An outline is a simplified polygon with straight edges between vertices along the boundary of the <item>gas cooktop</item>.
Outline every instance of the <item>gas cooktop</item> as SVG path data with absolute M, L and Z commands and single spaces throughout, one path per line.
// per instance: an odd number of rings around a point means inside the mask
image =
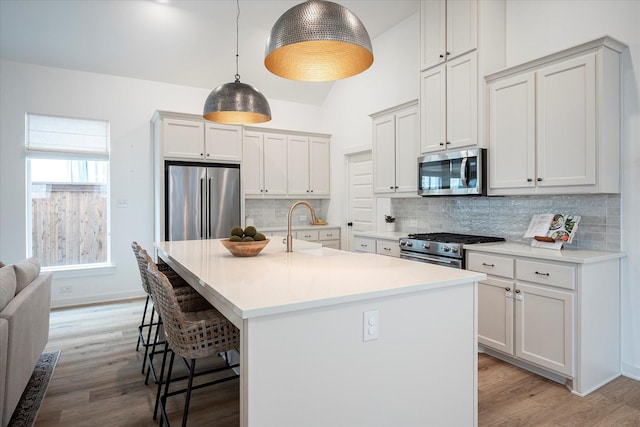
M 445 243 L 451 243 L 468 244 L 479 243 L 500 242 L 505 240 L 504 238 L 489 236 L 481 236 L 453 233 L 439 232 L 437 233 L 423 233 L 409 234 L 407 238 L 410 239 L 422 241 L 429 241 Z

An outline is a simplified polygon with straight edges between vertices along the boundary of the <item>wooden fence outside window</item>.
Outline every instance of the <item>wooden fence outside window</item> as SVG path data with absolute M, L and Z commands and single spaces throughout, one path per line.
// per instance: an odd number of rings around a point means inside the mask
M 33 256 L 38 258 L 42 266 L 53 266 L 100 263 L 107 262 L 107 189 L 105 185 L 95 184 L 51 184 L 33 183 L 32 188 L 32 234 Z

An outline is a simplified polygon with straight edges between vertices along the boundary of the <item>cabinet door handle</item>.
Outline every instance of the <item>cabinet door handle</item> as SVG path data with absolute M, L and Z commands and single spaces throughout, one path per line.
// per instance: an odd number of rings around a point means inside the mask
M 482 265 L 484 266 L 491 267 L 496 267 L 494 266 L 496 265 L 492 264 L 485 263 L 483 261 Z
M 542 178 L 537 178 L 538 183 L 539 182 L 543 180 Z
M 527 182 L 532 182 L 532 179 L 531 178 L 527 178 Z
M 536 276 L 537 275 L 549 277 L 551 275 L 548 273 L 543 273 L 536 271 L 535 272 Z
M 446 145 L 450 145 L 451 143 L 452 142 L 448 141 L 447 140 Z
M 440 146 L 444 146 L 446 144 L 444 142 L 440 142 L 439 144 Z
M 447 56 L 450 55 L 450 52 L 447 51 L 446 54 Z
M 520 294 L 521 292 L 521 290 L 519 289 L 515 289 L 515 293 Z
M 364 248 L 365 248 L 369 245 L 365 244 L 361 244 L 360 246 Z
M 444 58 L 444 54 L 440 54 L 439 56 L 440 58 Z
M 510 292 L 511 290 L 511 288 L 509 287 L 505 287 L 505 291 Z

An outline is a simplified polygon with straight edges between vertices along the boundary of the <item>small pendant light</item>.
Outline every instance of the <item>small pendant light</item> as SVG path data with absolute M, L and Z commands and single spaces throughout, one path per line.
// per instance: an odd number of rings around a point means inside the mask
M 205 102 L 203 113 L 203 117 L 207 120 L 221 123 L 234 124 L 247 124 L 267 122 L 271 119 L 271 112 L 269 104 L 266 98 L 258 89 L 251 85 L 240 82 L 240 76 L 238 73 L 238 24 L 240 12 L 239 4 L 239 0 L 237 0 L 236 39 L 236 68 L 235 81 L 231 83 L 225 83 L 212 90 Z
M 321 0 L 310 0 L 289 9 L 277 20 L 272 29 L 265 50 L 265 66 L 272 73 L 282 77 L 294 80 L 322 82 L 341 79 L 353 76 L 369 68 L 373 62 L 372 45 L 367 31 L 359 18 L 348 9 L 333 2 Z

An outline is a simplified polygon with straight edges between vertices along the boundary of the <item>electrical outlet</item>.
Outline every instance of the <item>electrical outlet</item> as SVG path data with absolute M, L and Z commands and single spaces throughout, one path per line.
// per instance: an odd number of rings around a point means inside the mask
M 379 313 L 378 309 L 373 311 L 368 311 L 363 313 L 363 341 L 375 340 L 379 338 Z
M 307 216 L 305 215 L 300 215 L 299 218 L 300 221 L 305 221 L 307 220 Z
M 117 208 L 127 208 L 128 206 L 128 201 L 125 199 L 117 199 L 117 205 L 116 203 Z
M 72 287 L 70 286 L 65 286 L 61 288 L 60 289 L 60 293 L 72 293 Z

